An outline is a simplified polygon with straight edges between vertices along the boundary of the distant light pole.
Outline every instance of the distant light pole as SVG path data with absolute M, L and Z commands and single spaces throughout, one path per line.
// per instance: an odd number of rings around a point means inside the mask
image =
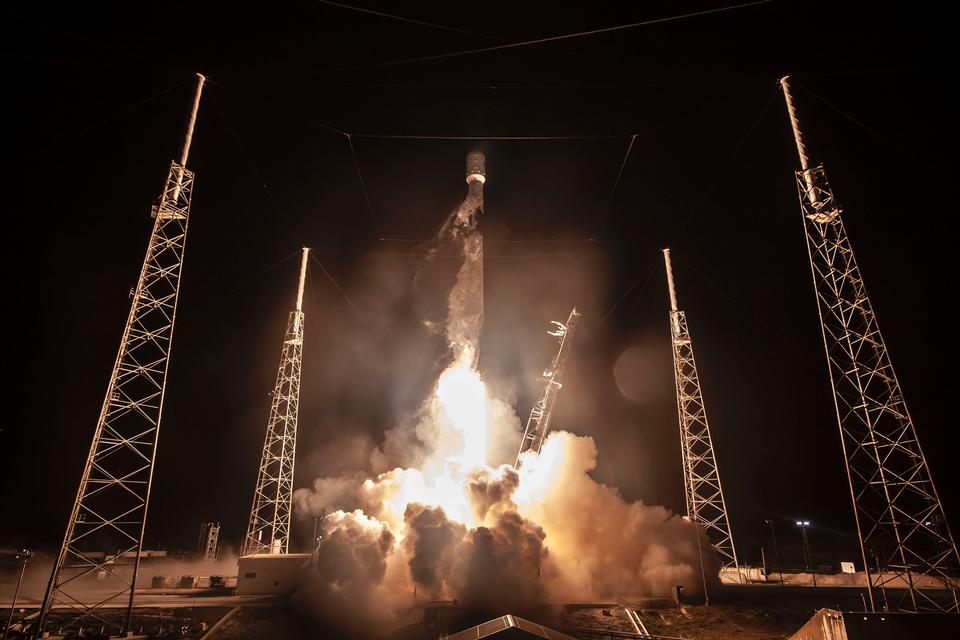
M 811 571 L 814 587 L 817 587 L 816 576 L 815 569 L 811 569 L 812 560 L 806 531 L 811 523 L 805 520 L 797 520 L 796 524 L 801 530 L 803 545 L 805 567 Z
M 779 575 L 781 586 L 784 586 L 784 582 L 782 572 L 782 563 L 779 552 L 772 519 L 766 519 L 763 521 L 769 525 L 773 542 L 778 573 Z
M 27 563 L 32 554 L 29 550 L 24 549 L 17 556 L 18 559 L 22 557 L 22 562 L 21 569 L 13 597 L 6 627 L 4 633 L 3 640 L 7 639 L 14 613 L 19 592 Z

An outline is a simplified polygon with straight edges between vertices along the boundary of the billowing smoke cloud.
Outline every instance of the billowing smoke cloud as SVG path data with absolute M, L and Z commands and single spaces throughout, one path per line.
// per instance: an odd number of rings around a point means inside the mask
M 562 600 L 585 597 L 608 598 L 667 594 L 673 585 L 684 585 L 688 592 L 699 592 L 699 556 L 702 549 L 706 574 L 717 576 L 719 565 L 706 538 L 702 538 L 699 550 L 695 529 L 688 521 L 664 508 L 624 500 L 616 489 L 597 482 L 588 475 L 596 466 L 597 451 L 593 439 L 562 432 L 549 434 L 538 460 L 533 454 L 521 468 L 521 482 L 515 497 L 522 513 L 542 526 L 547 533 L 547 543 L 561 572 L 548 585 L 551 597 Z
M 467 531 L 466 527 L 449 520 L 442 508 L 413 504 L 407 507 L 405 515 L 405 523 L 408 533 L 404 540 L 403 549 L 409 556 L 409 565 L 413 582 L 425 590 L 426 594 L 434 598 L 442 596 L 453 565 Z
M 503 513 L 491 526 L 475 528 L 471 533 L 457 557 L 455 569 L 449 580 L 452 592 L 465 609 L 489 612 L 512 610 L 524 611 L 542 602 L 545 592 L 541 577 L 541 567 L 548 553 L 544 546 L 545 533 L 540 527 L 514 512 Z
M 468 475 L 466 487 L 475 516 L 478 521 L 484 521 L 488 515 L 513 504 L 510 500 L 519 485 L 519 475 L 512 467 L 504 465 L 498 471 L 498 475 L 491 474 L 489 470 L 481 469 L 475 469 Z
M 395 544 L 394 535 L 384 523 L 369 517 L 358 510 L 350 513 L 338 511 L 325 518 L 325 537 L 316 554 L 314 566 L 294 596 L 294 601 L 320 616 L 327 624 L 336 626 L 351 633 L 361 633 L 372 624 L 381 623 L 391 616 L 393 599 L 387 578 L 388 559 Z
M 488 612 L 503 610 L 525 610 L 543 601 L 545 593 L 542 572 L 549 555 L 544 543 L 546 535 L 541 527 L 520 515 L 510 498 L 518 485 L 518 475 L 509 467 L 505 466 L 498 470 L 474 468 L 466 483 L 466 491 L 479 526 L 469 528 L 449 518 L 443 508 L 410 503 L 405 513 L 403 551 L 408 557 L 411 578 L 415 585 L 433 598 L 444 596 L 456 599 L 464 609 Z
M 325 520 L 324 539 L 320 546 L 318 568 L 298 598 L 329 621 L 344 621 L 372 606 L 384 618 L 417 599 L 455 599 L 464 609 L 488 612 L 522 611 L 543 602 L 595 599 L 625 599 L 649 595 L 667 595 L 675 584 L 694 594 L 700 589 L 699 556 L 702 551 L 706 574 L 716 577 L 720 566 L 702 530 L 699 550 L 695 527 L 663 507 L 623 500 L 616 489 L 597 482 L 588 475 L 597 462 L 594 440 L 560 431 L 549 434 L 540 456 L 528 452 L 519 473 L 509 466 L 473 468 L 461 478 L 449 476 L 432 484 L 416 469 L 395 469 L 346 490 L 353 480 L 319 479 L 314 489 L 297 491 L 298 511 L 315 514 L 351 497 L 364 511 L 334 511 Z

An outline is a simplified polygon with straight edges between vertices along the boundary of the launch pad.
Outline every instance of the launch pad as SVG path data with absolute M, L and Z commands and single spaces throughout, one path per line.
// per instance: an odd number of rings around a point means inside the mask
M 871 614 L 856 611 L 863 604 L 855 590 L 842 588 L 783 587 L 771 586 L 730 586 L 716 592 L 709 607 L 700 602 L 677 603 L 667 598 L 648 598 L 632 601 L 547 604 L 512 615 L 579 640 L 607 639 L 630 639 L 765 640 L 776 636 L 793 640 L 904 640 L 952 637 L 953 617 L 949 615 Z M 343 633 L 293 606 L 285 596 L 151 595 L 150 590 L 138 590 L 133 619 L 134 638 L 176 633 L 176 637 L 195 640 L 244 640 L 255 637 L 277 640 L 311 640 L 325 633 L 331 638 Z M 491 621 L 490 614 L 464 614 L 454 602 L 424 602 L 411 607 L 388 626 L 371 620 L 365 630 L 380 640 L 436 640 Z M 35 602 L 23 610 L 28 617 L 37 611 Z M 110 618 L 124 615 L 122 608 L 111 609 Z M 61 619 L 55 609 L 50 620 L 55 626 Z M 88 625 L 87 633 L 98 632 L 99 625 Z M 56 625 L 50 638 L 58 638 Z

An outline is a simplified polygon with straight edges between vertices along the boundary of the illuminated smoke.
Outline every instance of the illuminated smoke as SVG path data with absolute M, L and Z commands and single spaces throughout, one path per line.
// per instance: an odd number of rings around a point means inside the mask
M 364 630 L 369 631 L 369 625 L 385 622 L 392 614 L 390 603 L 396 592 L 391 589 L 387 577 L 388 562 L 395 544 L 395 537 L 387 525 L 358 511 L 348 513 L 338 511 L 325 518 L 325 537 L 316 554 L 314 570 L 310 571 L 293 597 L 295 602 L 322 618 L 326 624 L 339 627 L 353 634 L 365 635 Z
M 522 467 L 519 486 L 514 495 L 520 513 L 538 523 L 547 533 L 546 543 L 561 572 L 547 585 L 551 598 L 566 600 L 585 597 L 606 598 L 668 594 L 673 585 L 684 585 L 688 592 L 699 592 L 699 551 L 694 527 L 687 521 L 663 507 L 625 501 L 615 488 L 596 482 L 588 474 L 596 465 L 597 451 L 593 439 L 560 431 L 549 434 L 538 458 L 531 452 Z M 720 564 L 700 531 L 706 574 L 717 576 Z

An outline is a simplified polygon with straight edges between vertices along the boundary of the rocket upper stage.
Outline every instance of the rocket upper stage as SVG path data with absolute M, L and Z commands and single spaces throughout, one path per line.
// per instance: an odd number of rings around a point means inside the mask
M 470 151 L 466 157 L 466 180 L 468 187 L 467 202 L 472 210 L 478 214 L 483 208 L 484 184 L 486 180 L 485 163 L 485 157 L 483 153 L 479 151 Z
M 485 156 L 482 152 L 476 151 L 472 151 L 466 155 L 466 182 L 469 184 L 476 181 L 484 184 L 486 179 L 485 170 Z

